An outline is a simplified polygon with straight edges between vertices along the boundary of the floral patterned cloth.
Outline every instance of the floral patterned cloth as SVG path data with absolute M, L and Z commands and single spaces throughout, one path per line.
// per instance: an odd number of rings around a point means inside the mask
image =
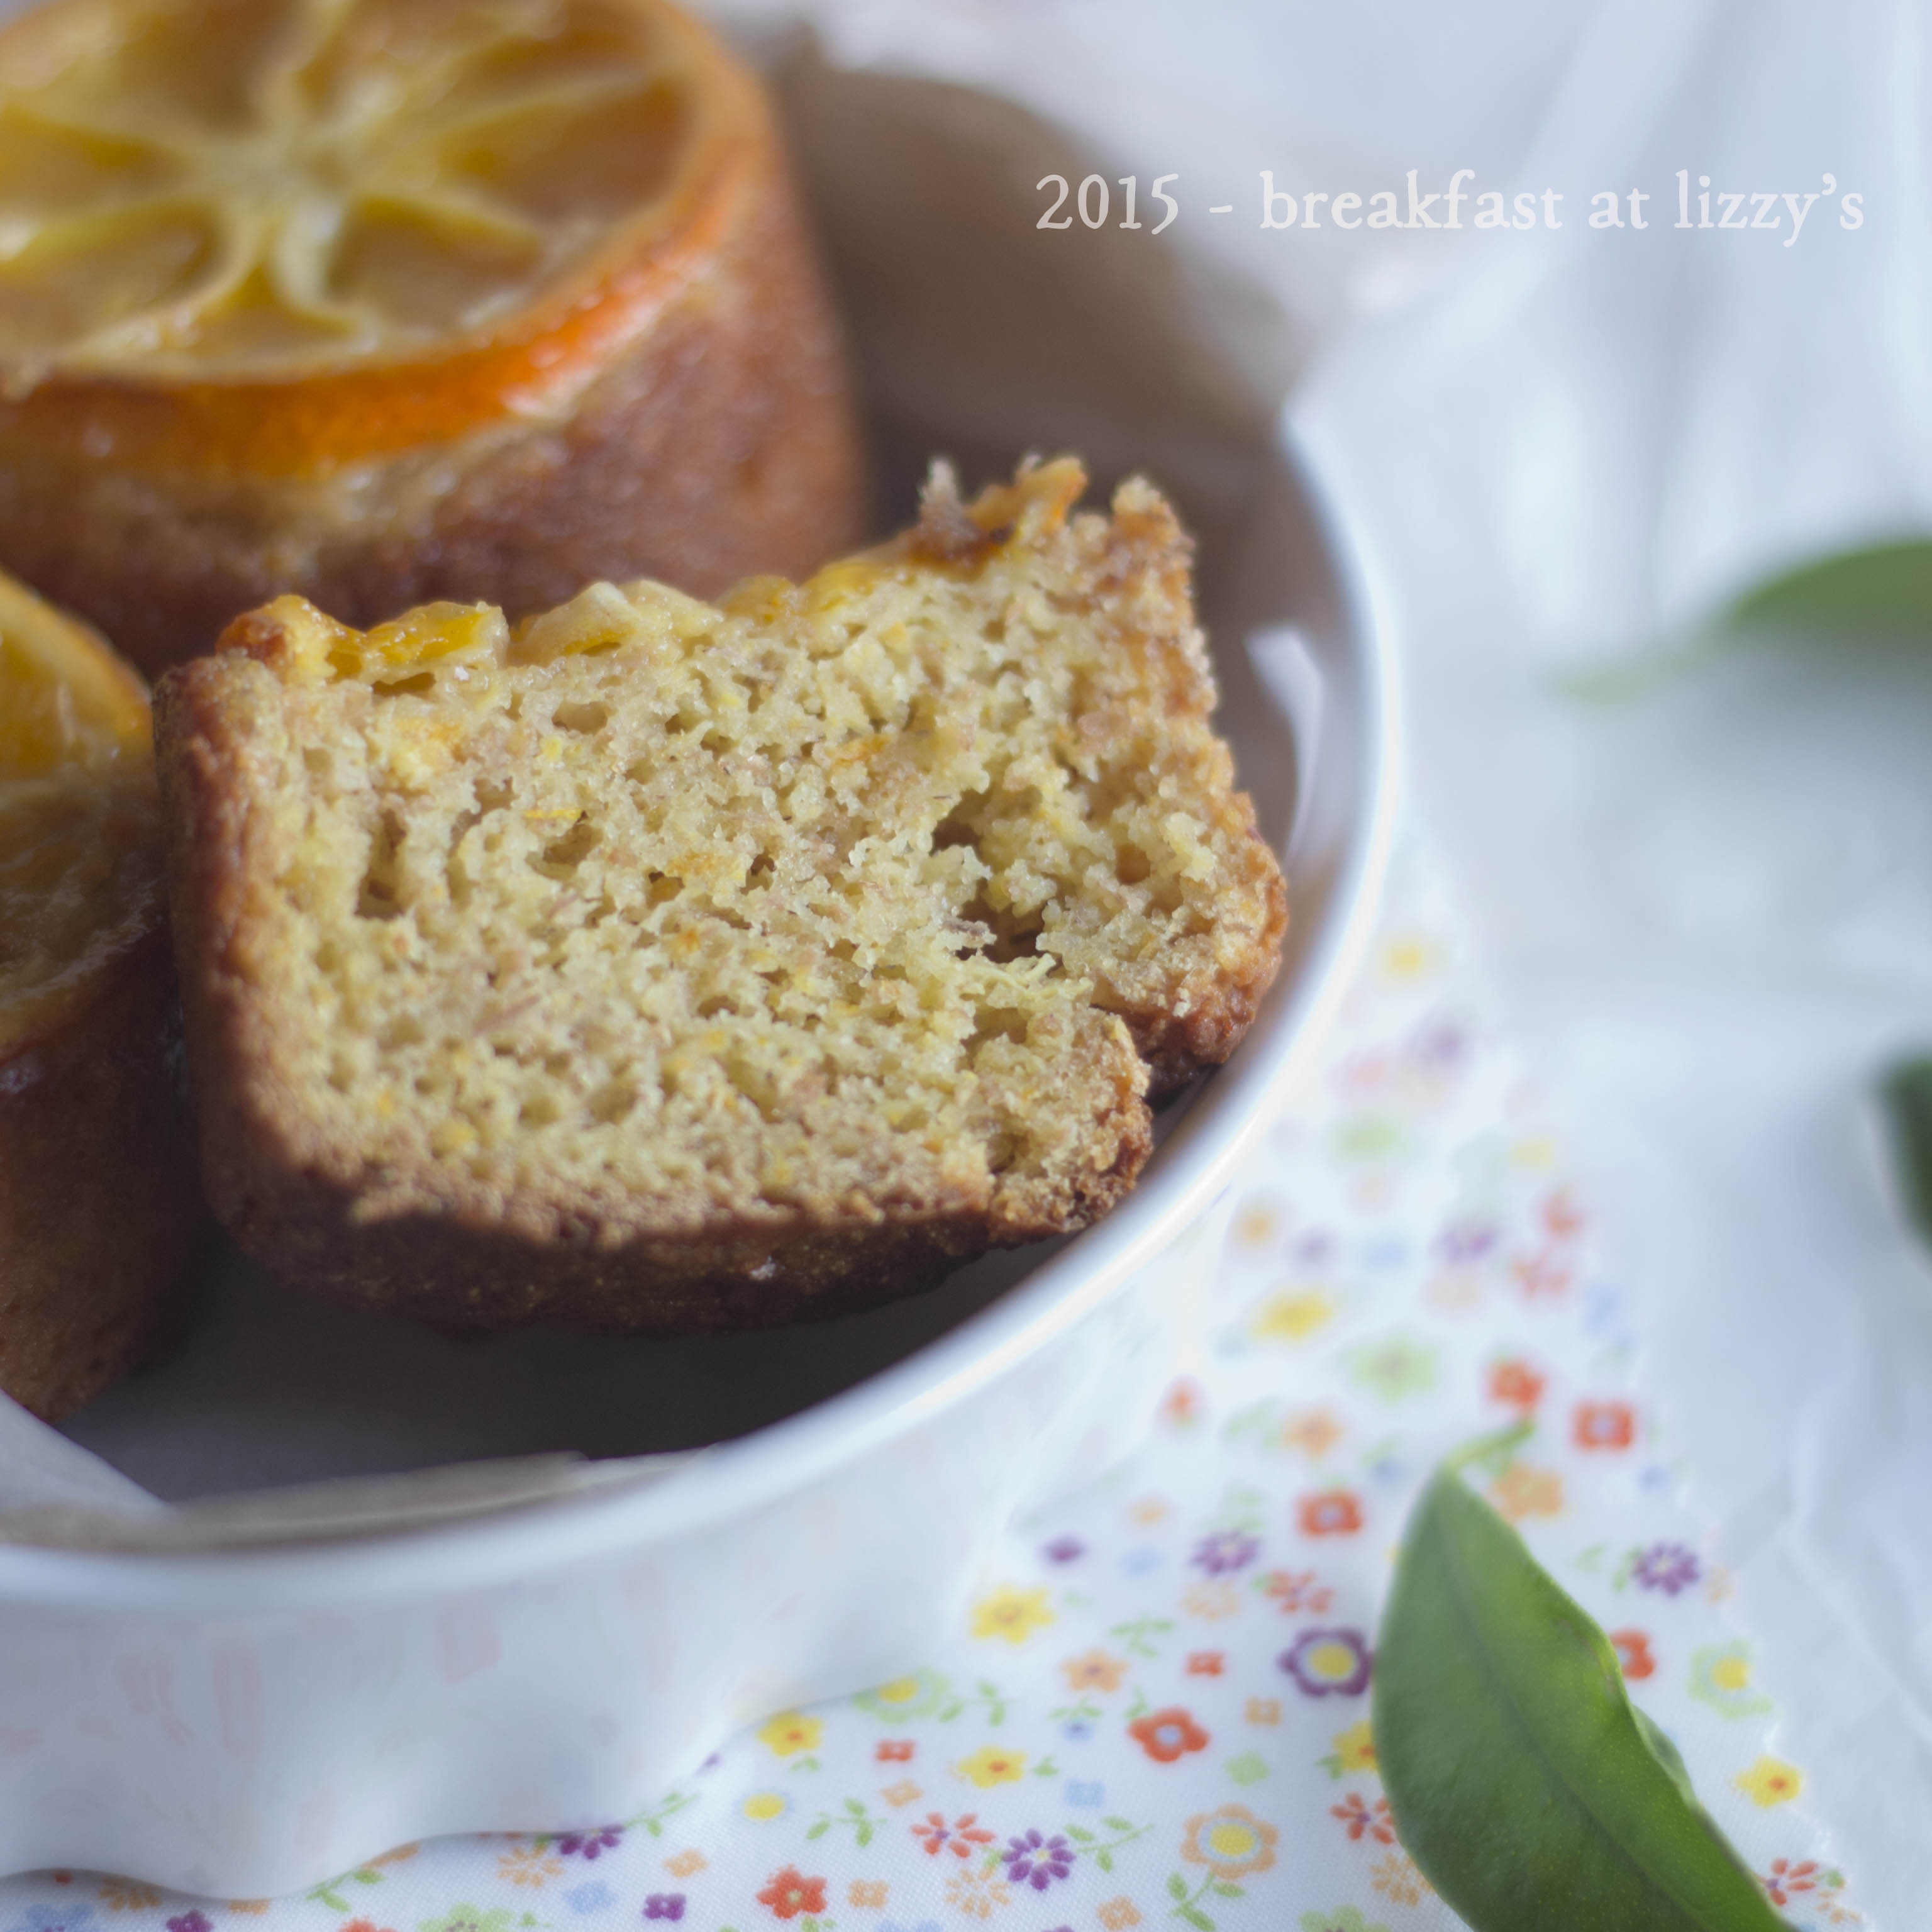
M 0 1932 L 635 1932 L 650 1922 L 711 1932 L 1426 1932 L 1456 1924 L 1400 1846 L 1378 1785 L 1367 1712 L 1376 1611 L 1406 1507 L 1440 1455 L 1517 1418 L 1534 1430 L 1481 1468 L 1487 1493 L 1612 1635 L 1634 1694 L 1677 1742 L 1706 1800 L 1790 1922 L 1803 1930 L 1862 1923 L 1774 1737 L 1775 1704 L 1725 1605 L 1727 1582 L 1677 1497 L 1677 1473 L 1645 1402 L 1618 1289 L 1592 1252 L 1587 1216 L 1519 1064 L 1484 1014 L 1457 940 L 1425 878 L 1411 869 L 1352 1004 L 1293 1106 L 1250 1158 L 1222 1210 L 1227 1229 L 1202 1309 L 1198 1358 L 1170 1388 L 1148 1448 L 1083 1498 L 1015 1532 L 956 1630 L 937 1631 L 926 1664 L 850 1700 L 776 1715 L 644 1810 L 596 1830 L 406 1846 L 304 1896 L 272 1903 L 192 1901 L 82 1874 L 43 1874 L 0 1884 Z

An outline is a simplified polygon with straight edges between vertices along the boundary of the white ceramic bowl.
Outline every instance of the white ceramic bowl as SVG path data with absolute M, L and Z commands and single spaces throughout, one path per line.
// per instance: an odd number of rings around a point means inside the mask
M 983 1261 L 918 1302 L 788 1337 L 684 1344 L 578 1345 L 537 1336 L 459 1345 L 236 1282 L 177 1362 L 87 1412 L 68 1432 L 166 1495 L 562 1448 L 605 1455 L 712 1445 L 666 1467 L 620 1461 L 584 1482 L 481 1483 L 495 1506 L 428 1495 L 412 1519 L 359 1534 L 270 1507 L 253 1525 L 188 1514 L 161 1533 L 203 1547 L 146 1548 L 136 1522 L 116 1548 L 73 1548 L 73 1522 L 0 1550 L 0 1871 L 58 1866 L 106 1870 L 192 1892 L 256 1897 L 307 1886 L 405 1839 L 478 1829 L 559 1829 L 620 1816 L 686 1772 L 736 1729 L 778 1708 L 850 1691 L 902 1672 L 956 1613 L 989 1540 L 1016 1515 L 1104 1468 L 1141 1436 L 1186 1328 L 1210 1209 L 1338 1000 L 1369 933 L 1394 820 L 1397 734 L 1390 657 L 1373 599 L 1267 410 L 1228 412 L 1225 384 L 1193 414 L 1158 329 L 1107 336 L 1118 261 L 1093 276 L 1094 338 L 1113 358 L 1082 422 L 1064 411 L 1044 430 L 1056 442 L 1144 460 L 1204 535 L 1202 598 L 1223 692 L 1222 724 L 1289 873 L 1293 920 L 1284 969 L 1244 1045 L 1162 1116 L 1163 1141 L 1136 1192 L 1109 1218 L 1070 1242 Z M 986 463 L 1010 461 L 1012 442 L 964 384 L 951 400 L 892 391 L 890 302 L 851 286 L 863 250 L 833 222 L 832 242 L 863 326 L 858 346 L 902 448 L 962 448 L 978 427 Z M 986 295 L 985 263 L 960 258 L 960 305 Z M 904 118 L 922 136 L 944 119 L 921 108 Z M 1022 347 L 1004 388 L 1024 394 Z

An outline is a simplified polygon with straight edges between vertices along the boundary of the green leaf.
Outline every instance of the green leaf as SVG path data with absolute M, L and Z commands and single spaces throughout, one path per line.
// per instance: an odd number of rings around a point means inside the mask
M 815 1840 L 824 1835 L 830 1828 L 830 1820 L 822 1820 L 808 1828 L 805 1835 L 808 1840 Z
M 1816 556 L 1769 578 L 1676 629 L 1610 658 L 1560 673 L 1557 688 L 1584 701 L 1620 700 L 1642 695 L 1750 640 L 1778 635 L 1894 644 L 1932 638 L 1932 539 L 1909 537 Z
M 1733 601 L 1724 614 L 1724 622 L 1731 628 L 1932 632 L 1932 540 L 1910 538 L 1886 542 L 1814 558 L 1760 584 Z
M 1101 1822 L 1108 1828 L 1120 1832 L 1131 1832 L 1136 1828 L 1131 1822 L 1121 1816 L 1109 1815 L 1102 1817 Z
M 1179 1874 L 1171 1874 L 1167 1882 L 1167 1888 L 1170 1896 L 1178 1900 L 1185 1900 L 1188 1895 L 1188 1888 L 1185 1881 Z
M 1921 1058 L 1896 1064 L 1886 1074 L 1880 1089 L 1893 1162 L 1906 1209 L 1923 1239 L 1932 1244 L 1932 1058 Z
M 1421 1497 L 1406 1530 L 1376 1653 L 1371 1718 L 1382 1775 L 1400 1841 L 1448 1904 L 1479 1932 L 1763 1932 L 1781 1927 L 1761 1887 L 1696 1801 L 1676 1753 L 1630 1705 L 1612 1646 L 1588 1616 L 1536 1563 L 1520 1538 L 1450 1468 L 1439 1471 Z
M 1103 1850 L 1096 1853 L 1096 1862 L 1102 1872 L 1111 1874 L 1114 1869 L 1114 1864 L 1111 1852 Z
M 1215 1922 L 1193 1904 L 1190 1904 L 1178 1908 L 1178 1915 L 1198 1929 L 1198 1932 L 1215 1932 Z
M 1094 1841 L 1095 1835 L 1092 1832 L 1070 1823 L 1064 1828 L 1064 1835 L 1078 1844 L 1088 1844 Z

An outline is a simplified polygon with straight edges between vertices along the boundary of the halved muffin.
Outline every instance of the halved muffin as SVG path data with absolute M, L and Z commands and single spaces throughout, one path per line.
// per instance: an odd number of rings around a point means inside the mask
M 1063 460 L 962 505 L 941 472 L 913 531 L 802 583 L 754 580 L 713 608 L 652 582 L 599 585 L 514 630 L 490 607 L 428 606 L 364 634 L 291 597 L 236 621 L 218 653 L 169 674 L 157 698 L 173 911 L 212 1200 L 238 1242 L 280 1271 L 360 1300 L 447 1322 L 562 1319 L 626 1329 L 722 1330 L 840 1312 L 911 1290 L 983 1249 L 1082 1227 L 1126 1192 L 1150 1148 L 1149 1096 L 1232 1050 L 1276 970 L 1286 918 L 1284 884 L 1209 720 L 1214 694 L 1190 604 L 1187 544 L 1166 502 L 1144 482 L 1122 485 L 1109 515 L 1068 516 L 1085 478 Z

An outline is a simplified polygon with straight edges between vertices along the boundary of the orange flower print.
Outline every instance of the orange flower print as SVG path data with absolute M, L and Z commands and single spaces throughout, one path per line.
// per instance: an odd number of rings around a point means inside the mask
M 848 1885 L 847 1894 L 848 1903 L 856 1908 L 870 1910 L 882 1910 L 888 1901 L 889 1888 L 886 1883 L 879 1881 L 854 1880 Z
M 1127 1898 L 1120 1895 L 1098 1906 L 1096 1915 L 1106 1932 L 1128 1932 L 1128 1929 L 1141 1923 L 1142 1916 Z
M 1377 1798 L 1372 1807 L 1358 1794 L 1352 1792 L 1347 1794 L 1342 1804 L 1330 1808 L 1331 1816 L 1341 1821 L 1351 1841 L 1359 1841 L 1366 1836 L 1375 1843 L 1388 1845 L 1395 1843 L 1395 1834 L 1387 1798 Z
M 1170 1764 L 1185 1754 L 1203 1750 L 1210 1741 L 1210 1734 L 1200 1726 L 1185 1709 L 1180 1707 L 1168 1707 L 1148 1714 L 1128 1726 L 1129 1732 L 1154 1762 Z
M 1371 1882 L 1376 1890 L 1398 1904 L 1408 1906 L 1419 1905 L 1432 1888 L 1414 1863 L 1399 1846 L 1381 1856 L 1371 1872 Z
M 664 1860 L 665 1869 L 675 1876 L 687 1877 L 706 1868 L 709 1862 L 704 1854 L 694 1848 L 688 1848 Z
M 1130 1667 L 1129 1661 L 1096 1648 L 1080 1656 L 1065 1660 L 1060 1666 L 1071 1689 L 1076 1693 L 1090 1690 L 1109 1693 L 1117 1689 Z
M 1269 1698 L 1251 1697 L 1246 1701 L 1244 1714 L 1249 1723 L 1260 1726 L 1273 1726 L 1280 1724 L 1282 1708 L 1280 1700 Z
M 1648 1636 L 1643 1632 L 1634 1630 L 1623 1630 L 1608 1634 L 1608 1640 L 1616 1650 L 1623 1677 L 1628 1681 L 1642 1681 L 1653 1676 L 1657 1667 L 1651 1652 Z
M 1184 1862 L 1208 1866 L 1218 1880 L 1228 1882 L 1273 1868 L 1276 1862 L 1274 1850 L 1279 1835 L 1276 1828 L 1256 1818 L 1245 1807 L 1229 1803 L 1212 1813 L 1196 1815 L 1188 1820 L 1180 1855 Z
M 802 1876 L 794 1867 L 787 1866 L 776 1874 L 756 1897 L 778 1918 L 788 1921 L 803 1914 L 817 1916 L 825 1912 L 825 1878 Z
M 1546 1250 L 1534 1255 L 1516 1257 L 1511 1263 L 1511 1270 L 1526 1299 L 1559 1296 L 1567 1291 L 1571 1282 L 1572 1269 L 1562 1258 Z
M 1576 1405 L 1573 1414 L 1573 1440 L 1578 1448 L 1587 1450 L 1620 1450 L 1630 1447 L 1635 1436 L 1635 1413 L 1630 1404 L 1620 1401 L 1582 1402 Z
M 1525 1416 L 1534 1412 L 1546 1387 L 1546 1378 L 1521 1360 L 1509 1360 L 1495 1364 L 1490 1371 L 1487 1393 L 1491 1401 L 1515 1409 Z
M 936 1856 L 944 1849 L 962 1860 L 970 1857 L 973 1847 L 992 1843 L 994 1833 L 977 1824 L 976 1813 L 963 1814 L 949 1826 L 941 1812 L 930 1812 L 924 1822 L 914 1823 L 910 1828 L 928 1855 Z
M 912 1740 L 885 1740 L 878 1743 L 875 1750 L 875 1759 L 880 1762 L 907 1762 L 914 1757 L 916 1746 Z
M 1822 1869 L 1814 1860 L 1796 1862 L 1781 1858 L 1772 1861 L 1768 1873 L 1760 1878 L 1774 1906 L 1782 1907 L 1792 1902 L 1792 1898 L 1817 1890 L 1820 1881 Z
M 1199 1383 L 1185 1377 L 1177 1379 L 1168 1388 L 1162 1400 L 1160 1414 L 1164 1420 L 1174 1426 L 1185 1426 L 1198 1420 L 1202 1412 L 1205 1397 Z
M 922 1795 L 921 1787 L 909 1779 L 902 1779 L 890 1786 L 883 1788 L 880 1794 L 889 1804 L 898 1808 L 916 1800 Z
M 1256 1580 L 1256 1588 L 1275 1603 L 1284 1615 L 1326 1613 L 1333 1601 L 1333 1590 L 1319 1582 L 1316 1573 L 1274 1570 L 1262 1574 Z
M 1197 1652 L 1189 1654 L 1186 1666 L 1186 1675 L 1219 1677 L 1222 1674 L 1225 1660 L 1224 1653 L 1219 1652 Z
M 1491 1486 L 1490 1496 L 1500 1514 L 1514 1524 L 1534 1517 L 1553 1517 L 1562 1514 L 1565 1496 L 1562 1477 L 1553 1471 L 1534 1468 L 1522 1463 L 1512 1463 Z
M 1312 1461 L 1318 1461 L 1340 1441 L 1346 1432 L 1343 1425 L 1324 1407 L 1293 1412 L 1282 1422 L 1279 1438 L 1282 1446 L 1304 1454 Z
M 538 1846 L 518 1846 L 500 1857 L 497 1862 L 498 1876 L 512 1885 L 537 1889 L 542 1888 L 550 1879 L 562 1876 L 566 1869 L 561 1860 L 553 1856 Z
M 944 1897 L 946 1903 L 966 1917 L 985 1920 L 1010 1904 L 1012 1893 L 1006 1882 L 987 1873 L 970 1868 L 954 1870 L 945 1882 Z
M 1302 1533 L 1310 1537 L 1355 1534 L 1364 1526 L 1359 1500 L 1350 1492 L 1338 1490 L 1302 1496 L 1297 1506 L 1298 1520 Z
M 111 1911 L 151 1910 L 163 1904 L 163 1894 L 156 1888 L 138 1881 L 109 1877 L 104 1880 L 97 1894 Z
M 1182 1606 L 1188 1614 L 1205 1621 L 1217 1621 L 1236 1614 L 1240 1607 L 1241 1598 L 1239 1585 L 1226 1577 L 1204 1579 L 1191 1586 L 1183 1598 Z
M 1549 1196 L 1543 1204 L 1541 1216 L 1545 1230 L 1553 1240 L 1560 1241 L 1572 1240 L 1582 1233 L 1587 1218 L 1567 1189 L 1558 1189 Z

